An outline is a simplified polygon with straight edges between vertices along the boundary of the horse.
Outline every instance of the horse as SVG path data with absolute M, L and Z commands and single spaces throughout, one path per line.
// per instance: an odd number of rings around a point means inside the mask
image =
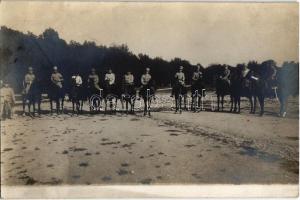
M 201 111 L 202 109 L 201 105 L 202 99 L 205 95 L 205 89 L 204 85 L 203 80 L 204 79 L 200 78 L 199 79 L 193 82 L 191 86 L 191 96 L 192 100 L 191 105 L 191 110 L 195 112 L 198 109 L 196 108 L 200 108 Z
M 184 98 L 184 105 L 186 109 L 186 102 L 187 88 L 183 85 L 177 80 L 176 79 L 174 86 L 173 84 L 173 88 L 172 88 L 174 92 L 175 102 L 175 112 L 176 114 L 179 110 L 179 113 L 182 113 L 182 98 Z
M 51 115 L 53 112 L 53 102 L 57 103 L 56 104 L 56 113 L 58 114 L 63 112 L 64 107 L 65 89 L 64 87 L 60 87 L 52 82 L 51 81 L 49 88 L 48 95 L 50 103 L 50 109 Z
M 23 114 L 24 116 L 26 112 L 25 111 L 26 103 L 28 107 L 28 112 L 30 116 L 35 116 L 36 110 L 36 103 L 37 105 L 37 111 L 39 116 L 41 113 L 41 106 L 42 94 L 41 85 L 41 81 L 36 78 L 30 85 L 28 90 L 24 90 L 22 97 L 23 110 Z M 31 112 L 31 105 L 33 109 L 33 110 L 32 114 Z
M 241 97 L 246 97 L 249 99 L 250 105 L 250 113 L 256 112 L 254 110 L 253 101 L 254 101 L 253 86 L 252 80 L 248 77 L 243 77 L 242 72 L 238 69 L 234 68 L 236 69 L 232 69 L 231 75 L 230 78 L 230 89 L 231 103 L 231 107 L 230 112 L 233 112 L 240 113 L 240 107 Z
M 224 109 L 224 97 L 227 95 L 231 95 L 230 87 L 230 83 L 226 80 L 225 80 L 222 78 L 218 76 L 216 80 L 216 86 L 217 102 L 217 111 L 220 111 L 220 103 L 221 103 L 221 111 L 225 110 Z M 221 102 L 220 102 L 220 98 L 221 98 Z
M 135 85 L 131 85 L 124 83 L 122 83 L 122 87 L 121 98 L 122 108 L 124 108 L 124 100 L 125 102 L 126 114 L 128 114 L 128 105 L 130 105 L 130 113 L 134 114 L 134 108 L 136 97 L 136 90 L 134 86 Z
M 144 103 L 144 115 L 145 117 L 148 113 L 148 116 L 151 116 L 151 105 L 152 99 L 155 99 L 155 84 L 151 79 L 147 85 L 145 85 L 141 86 L 139 93 L 139 97 L 140 95 L 143 99 Z
M 78 114 L 83 112 L 83 102 L 87 99 L 84 97 L 86 97 L 83 91 L 84 91 L 84 89 L 82 85 L 78 86 L 76 83 L 75 79 L 72 78 L 71 81 L 71 86 L 69 92 L 69 99 L 72 103 L 72 111 L 74 115 L 75 111 L 76 111 L 77 115 Z

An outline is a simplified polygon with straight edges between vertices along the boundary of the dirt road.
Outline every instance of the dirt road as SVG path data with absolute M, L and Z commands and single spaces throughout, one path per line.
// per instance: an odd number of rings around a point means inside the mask
M 271 183 L 298 183 L 298 117 L 284 119 L 271 115 L 261 117 L 245 113 L 235 114 L 215 112 L 207 112 L 174 114 L 171 110 L 153 112 L 151 118 L 142 116 L 142 112 L 135 115 L 127 115 L 118 113 L 114 115 L 105 115 L 101 114 L 93 115 L 86 114 L 72 117 L 68 114 L 56 115 L 52 116 L 48 114 L 36 118 L 17 116 L 12 120 L 1 121 L 1 182 L 5 185 L 74 184 L 175 184 L 229 183 L 233 184 L 254 183 L 258 184 Z

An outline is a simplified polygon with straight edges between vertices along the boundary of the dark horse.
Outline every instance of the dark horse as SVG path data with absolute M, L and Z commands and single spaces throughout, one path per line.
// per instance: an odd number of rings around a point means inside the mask
M 259 73 L 255 73 L 254 71 L 250 71 L 246 77 L 244 78 L 242 77 L 242 73 L 240 72 L 236 69 L 237 70 L 233 70 L 231 77 L 231 112 L 233 108 L 233 102 L 234 104 L 234 112 L 240 112 L 240 98 L 242 97 L 246 97 L 249 99 L 250 103 L 250 112 L 251 114 L 255 114 L 257 101 L 258 99 L 260 106 L 260 115 L 261 117 L 264 113 L 264 101 L 266 97 L 273 97 L 272 93 L 272 89 L 270 88 L 268 83 L 267 80 L 262 77 Z
M 240 107 L 241 97 L 246 97 L 249 99 L 250 105 L 250 113 L 254 113 L 253 101 L 254 97 L 254 93 L 253 87 L 254 85 L 251 79 L 248 76 L 243 78 L 242 73 L 239 69 L 235 68 L 231 70 L 230 83 L 231 106 L 230 112 L 235 112 L 240 113 Z
M 53 109 L 53 102 L 57 103 L 56 104 L 56 112 L 57 114 L 62 113 L 64 108 L 64 104 L 65 92 L 64 87 L 60 87 L 55 84 L 52 82 L 50 82 L 49 90 L 48 95 L 50 103 L 50 111 L 52 115 Z
M 31 84 L 27 92 L 24 89 L 24 91 L 22 99 L 23 108 L 23 112 L 25 115 L 25 111 L 26 103 L 27 103 L 29 115 L 31 116 L 33 115 L 34 117 L 36 110 L 36 104 L 37 106 L 37 112 L 40 116 L 41 112 L 41 104 L 42 94 L 41 85 L 41 81 L 37 79 L 35 79 Z M 33 110 L 32 114 L 31 112 L 31 105 L 33 109 Z
M 122 83 L 122 88 L 121 97 L 122 109 L 124 106 L 124 100 L 125 102 L 126 114 L 128 114 L 128 105 L 130 105 L 130 113 L 134 114 L 134 106 L 136 98 L 136 90 L 134 85 L 130 85 L 128 84 Z
M 182 111 L 182 99 L 184 99 L 184 105 L 186 109 L 186 100 L 187 90 L 186 86 L 185 86 L 181 84 L 180 84 L 178 80 L 176 80 L 173 86 L 174 95 L 175 99 L 175 113 L 177 113 L 179 111 L 180 114 Z
M 202 97 L 206 96 L 205 95 L 205 90 L 204 83 L 202 78 L 197 79 L 199 80 L 193 82 L 191 86 L 191 96 L 192 100 L 191 105 L 191 110 L 194 111 L 198 110 L 200 108 L 201 111 L 203 108 L 203 104 L 201 107 Z
M 154 81 L 150 80 L 148 84 L 142 86 L 139 93 L 142 98 L 143 98 L 144 104 L 144 116 L 148 114 L 148 116 L 151 116 L 151 103 L 153 98 L 154 100 L 155 96 L 155 85 Z
M 72 78 L 71 81 L 71 86 L 69 92 L 69 99 L 72 103 L 72 110 L 74 114 L 76 110 L 77 115 L 78 114 L 83 112 L 83 103 L 86 99 L 86 95 L 84 93 L 84 89 L 82 85 L 78 86 L 76 83 L 75 79 Z
M 216 80 L 216 86 L 217 102 L 217 109 L 219 112 L 220 108 L 220 102 L 221 104 L 221 111 L 223 111 L 224 107 L 224 97 L 227 95 L 231 95 L 230 84 L 227 80 L 225 80 L 218 76 Z M 220 100 L 221 98 L 221 102 Z

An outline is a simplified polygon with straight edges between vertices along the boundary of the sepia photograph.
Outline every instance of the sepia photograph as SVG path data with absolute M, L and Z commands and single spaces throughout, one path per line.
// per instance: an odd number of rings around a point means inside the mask
M 299 183 L 299 2 L 211 2 L 112 2 L 90 1 L 14 1 L 2 0 L 0 4 L 0 59 L 1 177 L 1 198 L 72 198 L 221 197 L 297 197 Z

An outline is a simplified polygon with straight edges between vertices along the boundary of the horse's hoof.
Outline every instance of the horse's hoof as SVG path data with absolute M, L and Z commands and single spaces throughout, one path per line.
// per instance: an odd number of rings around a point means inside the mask
M 262 117 L 264 113 L 263 114 L 262 112 L 258 115 Z

